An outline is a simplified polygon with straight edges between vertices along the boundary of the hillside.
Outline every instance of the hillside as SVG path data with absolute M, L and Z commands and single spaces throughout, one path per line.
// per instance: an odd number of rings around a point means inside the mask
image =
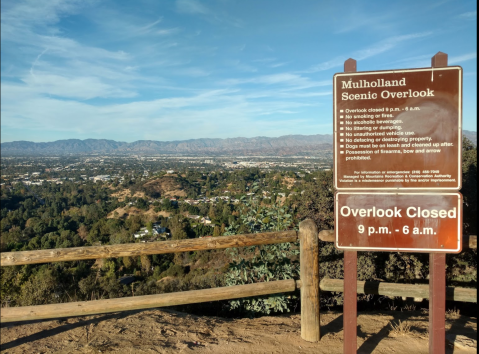
M 467 138 L 473 142 L 473 144 L 477 146 L 477 132 L 465 130 L 463 130 L 463 136 Z
M 136 311 L 38 322 L 27 324 L 10 324 L 1 328 L 1 349 L 6 353 L 100 353 L 104 352 L 127 353 L 209 353 L 213 354 L 242 353 L 248 354 L 253 353 L 291 353 L 340 354 L 343 350 L 342 312 L 323 312 L 321 316 L 321 330 L 322 340 L 318 343 L 310 343 L 302 340 L 300 334 L 300 315 L 295 313 L 272 317 L 268 316 L 251 319 L 230 319 L 215 317 L 203 317 L 191 315 L 167 309 L 153 309 L 142 311 Z M 358 318 L 358 353 L 375 353 L 380 354 L 403 353 L 428 354 L 428 316 L 419 312 L 384 311 L 386 312 L 360 312 Z M 446 334 L 448 341 L 448 352 L 458 354 L 475 352 L 474 346 L 477 345 L 477 318 L 448 313 L 446 325 Z M 392 330 L 391 324 L 397 324 L 400 320 L 411 328 L 403 333 Z M 451 342 L 455 343 L 454 350 Z
M 156 198 L 160 197 L 164 198 L 168 198 L 176 196 L 181 197 L 186 197 L 188 191 L 196 188 L 182 178 L 175 175 L 166 175 L 159 178 L 155 178 L 149 181 L 142 186 L 142 191 L 147 195 Z
M 53 142 L 37 143 L 25 141 L 6 142 L 1 144 L 1 153 L 7 155 L 37 155 L 60 154 L 90 154 L 94 153 L 107 154 L 138 154 L 142 155 L 149 154 L 192 155 L 230 155 L 234 156 L 245 155 L 260 155 L 283 156 L 301 154 L 310 155 L 325 150 L 332 150 L 332 135 L 327 134 L 323 135 L 291 135 L 274 138 L 263 137 L 247 138 L 213 139 L 196 139 L 181 141 L 161 141 L 143 140 L 130 143 L 101 139 L 89 139 L 83 140 L 75 139 L 61 140 Z
M 142 140 L 129 143 L 103 139 L 88 139 L 84 140 L 72 139 L 38 143 L 26 141 L 18 141 L 1 143 L 1 153 L 8 156 L 83 154 L 109 154 L 132 155 L 154 155 L 158 154 L 177 155 L 239 156 L 252 156 L 256 155 L 269 156 L 316 156 L 324 152 L 332 152 L 333 134 L 318 134 L 316 135 L 290 135 L 273 138 L 265 137 L 244 138 L 212 139 L 205 138 L 180 141 L 164 141 Z M 477 145 L 477 133 L 472 131 L 464 130 L 463 135 Z

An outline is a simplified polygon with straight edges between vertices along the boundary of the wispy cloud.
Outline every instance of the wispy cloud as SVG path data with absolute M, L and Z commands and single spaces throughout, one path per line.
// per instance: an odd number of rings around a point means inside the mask
M 477 54 L 475 51 L 474 53 L 470 53 L 458 56 L 452 57 L 449 58 L 449 64 L 458 64 L 467 61 L 472 60 L 477 58 Z
M 42 97 L 31 91 L 25 92 L 26 88 L 19 85 L 14 87 L 2 83 L 2 92 L 7 92 L 5 99 L 6 104 L 2 106 L 2 113 L 13 118 L 1 124 L 9 128 L 18 129 L 27 126 L 38 131 L 73 132 L 77 134 L 94 134 L 102 137 L 129 136 L 131 141 L 155 131 L 155 140 L 186 139 L 192 137 L 224 137 L 231 133 L 231 137 L 240 135 L 251 136 L 262 131 L 268 131 L 268 135 L 281 131 L 286 127 L 292 127 L 291 133 L 299 133 L 298 127 L 292 126 L 308 120 L 295 117 L 287 118 L 308 108 L 312 103 L 305 103 L 289 99 L 280 101 L 272 100 L 252 100 L 237 90 L 215 90 L 205 91 L 193 96 L 168 98 L 119 104 L 111 104 L 98 107 L 85 102 L 67 101 L 51 97 Z M 260 118 L 275 117 L 273 122 L 264 121 Z M 170 122 L 181 122 L 182 129 L 178 130 L 178 125 Z M 308 127 L 317 124 L 317 122 L 309 122 Z M 278 129 L 278 121 L 281 121 L 282 129 Z M 145 125 L 150 128 L 145 130 Z M 267 128 L 272 130 L 261 130 Z
M 290 64 L 290 62 L 286 62 L 280 61 L 276 58 L 275 58 L 269 57 L 271 58 L 267 58 L 255 59 L 251 61 L 254 63 L 259 63 L 267 67 L 271 68 L 275 68 L 284 66 Z
M 162 22 L 163 18 L 164 17 L 159 17 L 158 20 L 155 21 L 151 23 L 137 29 L 136 32 L 145 33 L 151 32 L 150 31 L 151 29 L 161 22 Z
M 336 30 L 336 33 L 339 34 L 349 33 L 366 27 L 370 30 L 379 31 L 383 31 L 392 27 L 393 17 L 394 19 L 394 14 L 390 12 L 379 14 L 381 15 L 372 15 L 369 13 L 356 9 L 348 14 L 341 14 L 341 21 L 336 22 L 341 25 L 340 29 Z
M 110 7 L 94 0 L 3 0 L 2 5 L 2 76 L 1 135 L 10 139 L 49 140 L 53 137 L 106 138 L 131 141 L 146 138 L 164 140 L 212 137 L 298 134 L 326 129 L 330 132 L 332 81 L 329 69 L 342 66 L 346 58 L 352 57 L 380 70 L 385 66 L 406 67 L 429 66 L 432 53 L 425 54 L 440 43 L 461 45 L 449 63 L 464 63 L 464 76 L 475 75 L 476 49 L 465 30 L 470 30 L 476 17 L 475 6 L 463 6 L 460 10 L 451 3 L 443 4 L 434 14 L 450 20 L 442 22 L 432 15 L 420 23 L 413 22 L 429 9 L 426 5 L 418 5 L 420 9 L 409 18 L 379 7 L 363 18 L 344 17 L 334 25 L 327 21 L 334 9 L 322 15 L 323 22 L 305 13 L 312 9 L 326 11 L 323 6 L 296 4 L 290 8 L 281 6 L 272 12 L 266 0 L 253 11 L 242 1 L 227 1 L 176 0 L 172 2 L 153 2 L 146 9 L 128 1 Z M 408 6 L 395 6 L 405 12 L 409 11 Z M 468 103 L 464 98 L 465 123 Z M 445 12 L 448 5 L 455 12 Z M 352 17 L 355 10 L 348 6 Z
M 138 73 L 132 69 L 138 66 L 130 64 L 132 56 L 122 50 L 109 50 L 99 47 L 83 44 L 76 40 L 64 36 L 58 28 L 58 23 L 62 17 L 76 12 L 82 3 L 73 1 L 49 1 L 45 2 L 46 9 L 38 5 L 40 1 L 16 3 L 6 10 L 2 16 L 2 35 L 5 29 L 5 36 L 2 36 L 2 48 L 10 51 L 20 44 L 25 54 L 22 58 L 26 61 L 16 63 L 18 68 L 29 65 L 29 70 L 16 69 L 16 81 L 22 81 L 26 91 L 40 95 L 54 96 L 65 99 L 87 100 L 94 98 L 128 98 L 135 97 L 138 93 L 127 83 L 139 79 Z M 143 27 L 144 31 L 151 29 L 160 22 L 161 18 Z M 43 16 L 43 19 L 32 20 L 32 10 L 38 10 L 37 16 Z M 34 56 L 33 62 L 28 63 L 27 58 Z
M 256 72 L 259 70 L 257 68 L 251 65 L 245 63 L 240 60 L 233 60 L 227 62 L 227 65 L 231 66 L 240 71 L 251 73 Z
M 77 77 L 73 76 L 69 77 L 45 73 L 38 73 L 25 77 L 22 80 L 30 89 L 42 94 L 50 95 L 54 95 L 59 97 L 70 98 L 85 100 L 99 97 L 100 98 L 114 97 L 119 98 L 133 97 L 137 95 L 135 92 L 127 91 L 105 83 L 96 77 L 87 76 Z
M 163 36 L 167 35 L 171 35 L 179 32 L 180 28 L 176 27 L 172 28 L 158 28 L 157 24 L 159 24 L 163 21 L 163 17 L 158 18 L 160 19 L 141 27 L 131 30 L 127 29 L 132 25 L 124 27 L 124 30 L 128 31 L 130 36 L 131 35 L 135 36 L 140 35 L 159 35 Z
M 208 21 L 215 23 L 224 23 L 233 26 L 238 27 L 242 27 L 243 23 L 241 20 L 225 12 L 221 12 L 218 10 L 213 10 L 197 0 L 176 0 L 176 8 L 179 13 L 194 15 L 198 15 Z
M 177 10 L 180 12 L 192 14 L 201 14 L 205 15 L 212 14 L 211 10 L 198 1 L 194 0 L 177 0 L 176 3 Z
M 160 29 L 154 32 L 155 34 L 162 35 L 171 35 L 179 32 L 180 30 L 181 29 L 177 28 L 178 27 L 174 28 Z
M 174 71 L 173 73 L 179 75 L 191 77 L 203 77 L 211 75 L 211 71 L 208 71 L 201 68 L 195 67 L 186 67 L 188 68 L 181 67 L 183 68 Z
M 431 59 L 432 55 L 430 54 L 425 54 L 421 55 L 418 55 L 410 57 L 403 58 L 399 60 L 395 60 L 388 62 L 384 64 L 389 68 L 414 68 L 427 67 L 431 65 Z
M 471 12 L 466 12 L 461 14 L 457 16 L 457 18 L 462 19 L 470 19 L 472 20 L 477 18 L 477 11 L 469 11 Z
M 224 81 L 223 84 L 235 86 L 234 85 L 254 84 L 257 85 L 280 85 L 287 86 L 291 87 L 295 89 L 304 89 L 314 87 L 331 85 L 331 80 L 317 81 L 313 81 L 306 77 L 293 73 L 277 73 L 279 74 L 266 75 L 262 75 L 254 77 L 239 79 L 229 79 Z
M 271 68 L 274 68 L 283 66 L 288 64 L 288 62 L 282 62 L 278 63 L 275 63 L 270 65 Z
M 351 57 L 357 60 L 364 60 L 378 55 L 388 51 L 405 42 L 410 40 L 422 38 L 430 36 L 433 32 L 424 32 L 418 33 L 391 37 L 380 41 L 364 49 L 358 50 L 354 52 L 349 55 L 338 56 L 330 60 L 316 65 L 310 68 L 307 72 L 314 72 L 328 70 L 333 68 L 338 67 L 343 65 L 345 60 Z

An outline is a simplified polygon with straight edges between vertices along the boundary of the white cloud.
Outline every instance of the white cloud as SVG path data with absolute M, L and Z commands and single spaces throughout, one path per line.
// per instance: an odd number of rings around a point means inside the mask
M 477 53 L 475 52 L 471 53 L 453 57 L 449 57 L 449 64 L 458 64 L 467 61 L 472 60 L 477 58 Z
M 306 77 L 297 74 L 291 73 L 279 73 L 277 74 L 256 76 L 256 77 L 241 79 L 233 79 L 225 80 L 223 84 L 232 85 L 251 84 L 274 85 L 286 85 L 292 87 L 296 89 L 302 89 L 320 86 L 324 86 L 331 85 L 331 80 L 317 81 L 313 81 Z
M 466 12 L 459 15 L 457 17 L 461 19 L 470 19 L 472 20 L 477 18 L 477 11 L 469 11 L 471 12 Z
M 193 77 L 203 77 L 211 75 L 211 71 L 207 71 L 201 68 L 195 67 L 190 67 L 188 68 L 182 68 L 174 71 L 173 73 L 177 75 Z
M 149 24 L 144 26 L 137 29 L 137 32 L 146 33 L 150 32 L 151 29 L 161 22 L 162 22 L 163 18 L 164 17 L 159 17 L 158 20 L 155 21 Z
M 227 64 L 232 66 L 236 69 L 245 72 L 257 72 L 258 70 L 257 68 L 250 65 L 244 63 L 239 60 L 235 60 L 231 61 L 228 61 Z
M 160 29 L 154 32 L 156 34 L 164 36 L 169 35 L 171 35 L 179 32 L 180 29 L 176 27 L 177 28 L 172 28 Z
M 88 1 L 74 0 L 29 0 L 21 2 L 12 2 L 14 4 L 5 9 L 2 2 L 2 27 L 4 23 L 15 23 L 19 26 L 23 26 L 44 25 L 57 23 L 61 16 L 78 12 L 83 6 L 88 5 Z
M 339 34 L 346 33 L 358 30 L 365 27 L 372 31 L 383 31 L 390 28 L 393 21 L 394 14 L 390 12 L 386 12 L 386 14 L 377 15 L 373 15 L 370 13 L 366 13 L 357 9 L 355 9 L 348 14 L 341 14 L 341 21 L 337 21 L 336 24 L 341 24 L 341 28 L 335 32 Z
M 364 60 L 371 57 L 381 54 L 390 50 L 402 43 L 411 40 L 425 37 L 430 36 L 433 32 L 422 32 L 406 35 L 396 36 L 385 39 L 378 42 L 368 47 L 354 52 L 349 55 L 339 56 L 332 59 L 328 61 L 321 63 L 310 68 L 309 72 L 314 72 L 327 70 L 344 65 L 344 61 L 350 57 L 356 60 Z
M 11 129 L 35 129 L 41 137 L 44 132 L 60 132 L 114 137 L 122 136 L 130 137 L 129 141 L 138 140 L 142 135 L 155 133 L 155 139 L 162 140 L 187 139 L 193 136 L 198 137 L 250 136 L 255 132 L 260 132 L 262 127 L 269 126 L 268 136 L 274 131 L 285 133 L 284 127 L 294 123 L 299 125 L 298 117 L 305 108 L 310 107 L 311 103 L 296 101 L 300 96 L 285 96 L 282 101 L 264 99 L 257 101 L 255 97 L 242 94 L 240 90 L 209 90 L 190 96 L 182 96 L 119 104 L 109 104 L 101 106 L 92 105 L 87 103 L 41 96 L 34 87 L 2 83 L 2 92 L 6 93 L 2 98 L 2 126 Z M 274 116 L 274 123 L 261 121 Z M 296 125 L 293 131 L 299 133 Z M 276 127 L 281 121 L 281 128 Z
M 202 18 L 212 23 L 219 24 L 226 24 L 237 27 L 242 27 L 243 23 L 240 19 L 231 16 L 225 12 L 215 11 L 210 8 L 205 6 L 202 2 L 195 0 L 176 0 L 176 8 L 179 13 L 182 13 L 194 15 L 198 15 Z
M 269 66 L 272 68 L 280 67 L 285 65 L 289 63 L 287 62 L 282 62 L 278 63 L 272 64 Z
M 208 8 L 198 1 L 194 0 L 177 0 L 176 3 L 177 10 L 180 12 L 194 14 L 210 14 L 211 12 Z
M 39 93 L 68 98 L 73 98 L 83 100 L 99 97 L 104 98 L 110 97 L 123 98 L 136 96 L 136 92 L 127 91 L 102 82 L 96 77 L 89 76 L 73 77 L 64 77 L 59 75 L 37 72 L 35 74 L 24 77 L 22 81 L 32 90 Z

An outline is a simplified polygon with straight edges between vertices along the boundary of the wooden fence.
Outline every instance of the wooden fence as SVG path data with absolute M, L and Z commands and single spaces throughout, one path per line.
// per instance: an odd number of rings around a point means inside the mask
M 0 323 L 79 316 L 197 303 L 291 292 L 301 290 L 301 335 L 304 340 L 315 342 L 320 340 L 320 326 L 319 301 L 320 291 L 344 292 L 344 283 L 343 279 L 324 279 L 319 281 L 319 241 L 334 242 L 334 231 L 324 230 L 318 233 L 313 220 L 306 220 L 300 223 L 299 231 L 288 231 L 172 241 L 112 245 L 15 252 L 2 252 L 0 266 L 9 266 L 40 263 L 158 254 L 230 248 L 300 241 L 300 280 L 285 280 L 235 286 L 162 294 L 45 305 L 2 308 L 0 316 Z M 429 298 L 429 285 L 400 284 L 381 282 L 357 281 L 357 293 L 422 298 Z M 446 290 L 446 299 L 455 301 L 477 302 L 476 289 L 449 287 Z M 464 236 L 464 248 L 477 248 L 477 236 Z

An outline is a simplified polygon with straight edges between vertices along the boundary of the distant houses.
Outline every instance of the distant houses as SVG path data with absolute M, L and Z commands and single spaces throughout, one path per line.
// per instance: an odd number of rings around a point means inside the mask
M 208 217 L 202 217 L 198 215 L 188 215 L 187 217 L 190 219 L 197 221 L 205 225 L 214 226 L 212 223 L 211 219 Z
M 103 181 L 101 182 L 106 182 L 111 180 L 111 179 L 110 175 L 98 175 L 96 176 L 88 178 L 94 182 Z
M 170 233 L 168 233 L 166 228 L 157 223 L 153 224 L 151 236 L 150 234 L 147 228 L 148 227 L 142 227 L 138 232 L 133 235 L 135 239 L 143 239 L 148 236 L 149 236 L 153 237 L 147 241 L 153 241 L 157 239 L 159 237 L 166 239 L 170 236 Z

